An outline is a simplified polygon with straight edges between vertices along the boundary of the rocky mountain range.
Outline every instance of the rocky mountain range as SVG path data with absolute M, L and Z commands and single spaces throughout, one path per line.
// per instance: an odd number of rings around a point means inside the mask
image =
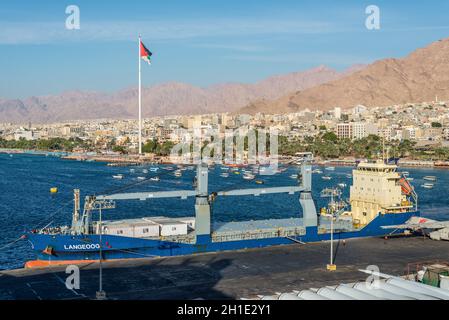
M 306 89 L 344 77 L 362 68 L 362 65 L 356 65 L 340 73 L 323 65 L 306 71 L 274 76 L 254 84 L 232 83 L 225 83 L 203 88 L 180 82 L 171 82 L 142 88 L 142 103 L 143 115 L 147 117 L 152 116 L 199 114 L 217 112 L 232 112 L 244 107 L 256 99 L 274 100 L 293 92 Z M 0 99 L 0 123 L 5 122 L 25 123 L 29 121 L 43 123 L 71 120 L 110 118 L 135 118 L 137 114 L 137 88 L 131 88 L 109 94 L 98 92 L 74 91 L 67 92 L 57 95 L 42 96 L 23 99 Z
M 306 71 L 274 76 L 253 84 L 235 83 L 224 83 L 203 88 L 180 82 L 170 82 L 143 88 L 142 96 L 144 117 L 154 116 L 196 114 L 220 112 L 248 113 L 253 114 L 258 112 L 273 113 L 295 112 L 307 108 L 314 110 L 329 110 L 336 106 L 344 108 L 360 104 L 370 107 L 414 102 L 433 101 L 437 95 L 440 100 L 449 100 L 449 38 L 437 41 L 424 48 L 418 49 L 407 56 L 399 59 L 390 58 L 377 61 L 367 66 L 356 65 L 342 72 L 338 72 L 325 66 L 320 66 Z M 137 87 L 112 93 L 77 91 L 66 92 L 61 94 L 20 99 L 0 99 L 0 122 L 34 122 L 45 123 L 58 121 L 109 118 L 135 118 L 137 113 Z
M 252 102 L 238 112 L 251 114 L 259 112 L 274 113 L 294 112 L 307 108 L 314 110 L 328 110 L 338 106 L 344 108 L 351 107 L 361 104 L 368 107 L 428 101 L 434 101 L 437 95 L 439 100 L 449 100 L 449 38 L 435 42 L 424 48 L 418 49 L 402 59 L 386 59 L 377 61 L 358 71 L 341 78 L 318 85 L 304 90 L 300 90 L 271 101 L 264 99 Z

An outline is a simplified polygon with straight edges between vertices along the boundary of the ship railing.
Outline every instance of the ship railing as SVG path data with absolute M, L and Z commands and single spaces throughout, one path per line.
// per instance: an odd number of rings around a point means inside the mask
M 248 240 L 261 239 L 281 237 L 292 237 L 305 235 L 305 228 L 298 228 L 294 227 L 296 228 L 280 229 L 254 230 L 248 231 L 214 232 L 212 234 L 212 242 L 222 242 L 244 240 Z
M 167 241 L 179 243 L 186 243 L 191 244 L 195 243 L 196 239 L 195 235 L 192 233 L 186 235 L 168 236 L 161 236 L 156 239 L 158 239 L 163 241 Z

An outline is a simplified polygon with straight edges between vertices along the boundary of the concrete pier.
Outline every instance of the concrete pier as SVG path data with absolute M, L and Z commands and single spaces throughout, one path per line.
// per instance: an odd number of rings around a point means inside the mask
M 449 242 L 435 241 L 422 237 L 400 238 L 374 238 L 351 240 L 334 244 L 336 256 L 337 271 L 327 271 L 326 266 L 329 262 L 329 243 L 297 244 L 260 249 L 256 249 L 146 260 L 109 261 L 103 263 L 103 287 L 108 299 L 232 299 L 245 298 L 304 289 L 351 282 L 365 279 L 366 275 L 356 270 L 372 265 L 377 265 L 381 272 L 397 275 L 405 275 L 409 263 L 436 261 L 449 262 Z M 98 263 L 80 266 L 80 290 L 70 290 L 65 287 L 66 276 L 65 267 L 54 267 L 46 269 L 21 269 L 0 272 L 0 299 L 94 299 L 98 288 L 99 276 Z

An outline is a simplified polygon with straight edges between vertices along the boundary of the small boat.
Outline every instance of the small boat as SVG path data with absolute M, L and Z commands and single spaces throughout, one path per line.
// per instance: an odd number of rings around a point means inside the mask
M 246 173 L 243 175 L 243 179 L 247 180 L 251 180 L 255 179 L 255 176 L 254 175 L 249 173 Z
M 124 176 L 122 174 L 119 174 L 111 176 L 115 179 L 123 179 Z
M 239 175 L 241 173 L 238 171 L 234 171 L 234 174 Z
M 298 175 L 297 174 L 294 174 L 290 175 L 290 178 L 295 179 L 299 178 L 298 177 Z
M 146 174 L 147 172 L 148 174 L 148 170 L 147 169 L 143 169 L 142 172 Z
M 338 186 L 342 188 L 344 188 L 348 185 L 345 183 L 338 183 Z
M 237 168 L 246 166 L 243 164 L 229 164 L 226 166 L 233 168 Z
M 229 170 L 229 167 L 223 166 L 219 168 L 222 170 L 227 171 Z
M 221 173 L 220 176 L 224 178 L 225 178 L 229 177 L 229 173 L 225 172 L 223 173 Z
M 140 176 L 136 178 L 138 179 L 136 180 L 144 180 L 147 178 Z
M 437 180 L 435 176 L 426 176 L 422 178 L 425 180 L 430 181 L 436 181 Z
M 434 184 L 430 183 L 424 183 L 424 184 L 420 186 L 427 189 L 432 189 L 434 186 Z
M 174 176 L 177 177 L 181 177 L 182 176 L 182 172 L 180 170 L 176 170 L 174 173 Z
M 170 166 L 167 166 L 165 169 L 169 171 L 175 170 L 174 169 L 174 168 Z
M 406 180 L 408 181 L 412 181 L 415 179 L 411 177 L 406 177 Z
M 350 174 L 346 174 L 347 179 L 348 178 L 352 178 L 352 175 Z
M 322 176 L 322 179 L 325 180 L 330 180 L 333 179 L 329 176 Z
M 262 180 L 256 180 L 255 183 L 257 184 L 261 184 L 259 185 L 264 184 L 264 181 Z
M 406 177 L 409 176 L 409 172 L 408 171 L 404 171 L 399 173 L 403 174 L 402 175 Z
M 150 171 L 152 172 L 156 172 L 160 169 L 157 167 L 150 167 Z
M 327 167 L 326 166 L 325 170 L 332 171 L 336 170 L 335 169 L 335 167 L 331 166 Z
M 153 181 L 160 181 L 160 178 L 156 176 L 157 177 L 151 177 L 150 180 Z
M 130 172 L 133 173 L 135 172 L 135 169 L 130 169 Z
M 321 174 L 323 173 L 322 170 L 318 169 L 314 169 L 312 172 L 312 173 Z

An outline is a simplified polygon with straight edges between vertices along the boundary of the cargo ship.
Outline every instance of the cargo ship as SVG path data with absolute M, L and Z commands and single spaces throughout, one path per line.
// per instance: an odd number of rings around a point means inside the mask
M 353 169 L 353 183 L 350 187 L 349 205 L 330 215 L 328 208 L 318 212 L 312 194 L 312 160 L 311 155 L 298 165 L 298 176 L 295 185 L 231 190 L 209 193 L 208 186 L 208 166 L 202 162 L 197 166 L 195 182 L 193 190 L 123 193 L 89 196 L 85 198 L 83 209 L 81 211 L 79 190 L 75 190 L 72 222 L 70 226 L 52 227 L 27 232 L 26 236 L 37 255 L 37 259 L 26 263 L 25 267 L 42 267 L 57 264 L 72 264 L 102 260 L 141 258 L 149 258 L 264 247 L 278 245 L 324 241 L 331 240 L 331 232 L 334 239 L 340 239 L 383 236 L 390 234 L 383 226 L 403 224 L 413 216 L 419 216 L 417 195 L 409 181 L 397 170 L 397 165 L 387 164 L 381 160 L 374 162 L 361 162 Z M 286 193 L 297 197 L 302 209 L 297 218 L 256 220 L 239 222 L 211 222 L 211 208 L 216 197 L 230 197 L 248 195 L 261 196 L 280 193 Z M 158 217 L 142 217 L 117 221 L 103 220 L 104 210 L 115 208 L 119 201 L 149 200 L 157 198 L 174 198 L 185 199 L 189 197 L 195 197 L 195 216 L 180 218 Z M 397 234 L 406 230 L 395 230 Z

